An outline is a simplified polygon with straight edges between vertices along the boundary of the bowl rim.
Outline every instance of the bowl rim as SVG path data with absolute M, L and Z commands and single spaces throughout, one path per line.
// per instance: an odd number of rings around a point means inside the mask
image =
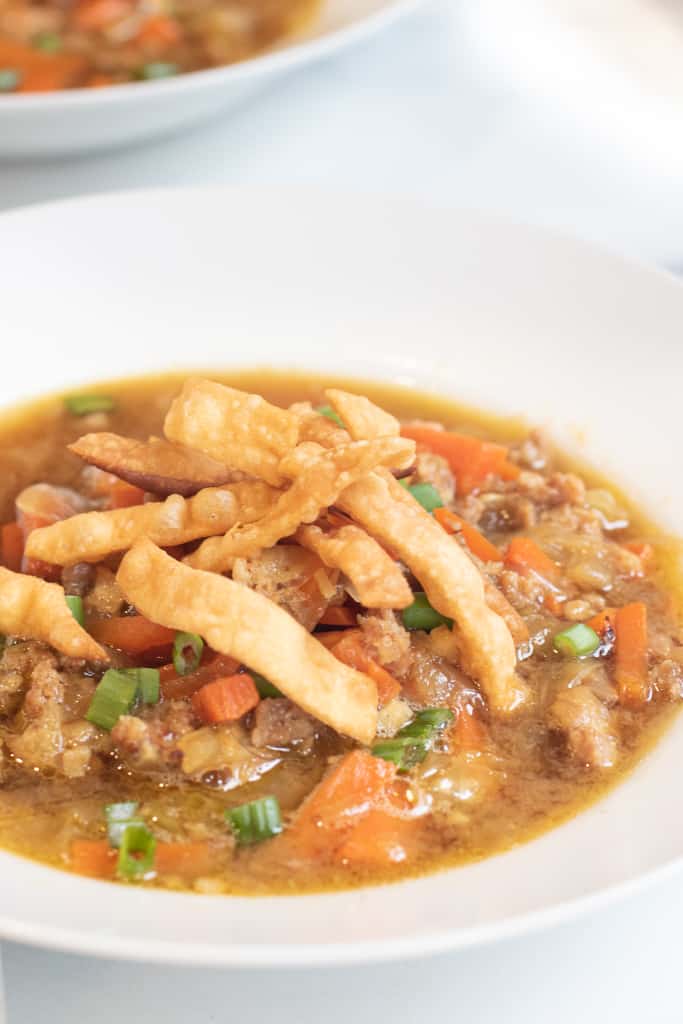
M 19 942 L 99 956 L 165 963 L 212 966 L 260 967 L 273 966 L 314 966 L 376 962 L 416 957 L 483 944 L 559 925 L 593 909 L 597 910 L 667 877 L 679 876 L 683 866 L 679 845 L 672 851 L 663 851 L 656 862 L 621 880 L 610 881 L 609 877 L 597 888 L 576 895 L 568 894 L 550 903 L 530 909 L 510 907 L 494 920 L 460 926 L 444 921 L 429 921 L 425 929 L 401 933 L 357 942 L 341 941 L 332 933 L 331 941 L 313 944 L 305 936 L 284 942 L 236 941 L 232 935 L 192 938 L 180 943 L 174 935 L 161 933 L 154 937 L 138 938 L 135 933 L 117 934 L 115 921 L 105 922 L 94 932 L 70 923 L 68 916 L 57 922 L 32 921 L 11 908 L 5 916 L 0 910 L 0 935 Z M 658 286 L 658 296 L 675 293 L 676 307 L 680 306 L 683 285 L 669 273 L 632 259 L 615 258 L 608 249 L 534 226 L 517 225 L 504 218 L 448 208 L 442 211 L 438 204 L 370 197 L 364 200 L 356 194 L 317 191 L 299 186 L 284 188 L 214 187 L 199 189 L 155 189 L 90 196 L 82 199 L 69 198 L 9 212 L 0 221 L 7 227 L 24 229 L 28 224 L 38 234 L 45 231 L 44 218 L 50 208 L 61 208 L 58 220 L 79 205 L 96 215 L 97 207 L 154 206 L 154 199 L 160 211 L 186 193 L 185 203 L 205 204 L 212 219 L 215 215 L 215 200 L 222 198 L 229 213 L 230 204 L 242 204 L 248 198 L 261 201 L 267 196 L 282 210 L 281 198 L 285 195 L 291 200 L 315 197 L 311 212 L 319 213 L 317 204 L 323 197 L 333 212 L 333 223 L 341 214 L 333 208 L 339 200 L 351 201 L 359 214 L 370 213 L 370 207 L 385 207 L 392 216 L 399 212 L 418 214 L 420 222 L 428 220 L 428 228 L 443 211 L 449 226 L 459 226 L 467 239 L 468 231 L 514 235 L 515 244 L 532 241 L 535 249 L 551 251 L 555 248 L 573 262 L 593 255 L 600 265 L 611 269 L 616 282 L 631 267 L 647 291 L 647 282 Z M 293 915 L 310 900 L 324 899 L 326 917 L 328 908 L 348 906 L 353 911 L 362 906 L 362 898 L 351 902 L 348 898 L 393 888 L 398 900 L 403 894 L 412 897 L 407 887 L 417 887 L 420 881 L 406 880 L 398 888 L 381 886 L 320 896 L 316 894 L 272 898 Z M 107 895 L 101 883 L 75 877 L 59 870 L 59 878 L 72 878 L 71 896 L 77 889 L 77 898 L 85 904 L 97 902 L 98 894 Z M 190 898 L 197 907 L 204 901 L 219 901 L 227 908 L 226 897 L 209 897 L 194 893 L 185 895 L 160 892 L 147 892 L 152 898 L 148 907 L 161 906 L 165 900 L 178 899 L 183 907 Z M 610 791 L 608 799 L 625 790 L 635 776 L 643 771 L 644 764 Z M 44 883 L 50 881 L 54 869 L 34 863 L 31 867 L 36 882 L 40 871 Z M 532 842 L 525 842 L 522 848 L 526 850 L 549 837 L 559 837 L 566 825 L 561 825 Z M 643 761 L 649 760 L 673 733 L 673 725 Z M 605 804 L 601 801 L 570 821 L 583 820 Z M 502 863 L 514 850 L 486 859 L 482 864 Z M 229 896 L 229 901 L 246 905 L 265 901 Z M 298 229 L 297 202 L 292 202 L 292 209 L 286 211 L 286 218 L 293 218 Z M 29 231 L 26 238 L 25 253 L 33 258 L 33 240 Z M 25 859 L 2 853 L 0 860 L 9 859 L 31 865 Z M 97 217 L 85 218 L 90 231 L 95 230 Z M 30 886 L 30 873 L 17 871 L 17 880 L 23 877 Z M 486 274 L 489 266 L 490 251 L 484 246 Z M 416 381 L 413 385 L 429 391 L 429 383 Z M 447 879 L 451 871 L 425 877 Z M 374 377 L 374 373 L 362 371 L 358 376 Z M 247 364 L 257 365 L 258 356 Z M 115 901 L 102 899 L 110 907 Z M 363 351 L 364 366 L 369 355 Z M 375 356 L 370 356 L 370 365 L 375 364 Z M 356 368 L 349 367 L 349 373 L 356 374 Z M 20 281 L 21 263 L 16 277 Z M 456 874 L 467 867 L 452 870 Z M 485 401 L 476 403 L 486 408 Z M 679 723 L 676 733 L 683 731 Z M 365 306 L 360 311 L 366 317 Z
M 286 36 L 274 47 L 247 59 L 216 67 L 182 73 L 168 78 L 150 81 L 118 83 L 94 89 L 83 87 L 44 93 L 5 94 L 0 100 L 0 115 L 39 110 L 54 110 L 59 107 L 69 110 L 89 108 L 135 101 L 136 96 L 148 99 L 207 89 L 285 70 L 298 64 L 316 61 L 337 50 L 344 49 L 363 37 L 372 35 L 420 6 L 424 0 L 382 0 L 380 7 L 367 14 L 361 14 L 346 25 L 311 38 L 293 35 L 289 44 Z

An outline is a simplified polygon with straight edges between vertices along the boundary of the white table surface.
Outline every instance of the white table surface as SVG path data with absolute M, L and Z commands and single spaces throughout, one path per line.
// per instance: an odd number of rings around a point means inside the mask
M 294 183 L 425 197 L 432 201 L 484 208 L 587 236 L 636 257 L 676 266 L 683 264 L 683 212 L 680 183 L 664 168 L 628 161 L 620 147 L 562 115 L 540 99 L 504 85 L 468 51 L 462 8 L 431 5 L 362 47 L 288 78 L 241 113 L 149 147 L 65 162 L 0 164 L 0 209 L 80 193 L 150 186 L 231 182 Z M 588 1024 L 619 1019 L 620 1024 L 650 1020 L 665 1024 L 682 1021 L 679 972 L 683 884 L 672 882 L 573 924 L 516 942 L 416 963 L 309 973 L 181 970 L 107 963 L 6 945 L 2 949 L 9 1024 L 71 1024 L 75 1019 L 110 1024 L 163 1021 L 167 1024 L 278 1020 L 279 1024 L 373 1024 L 380 1019 L 402 1024 L 443 1019 L 478 1024 L 502 1020 L 509 1024 Z

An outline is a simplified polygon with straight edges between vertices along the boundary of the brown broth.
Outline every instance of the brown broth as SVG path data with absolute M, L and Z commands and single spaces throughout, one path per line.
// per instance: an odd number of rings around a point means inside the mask
M 678 706 L 661 700 L 639 714 L 618 710 L 622 747 L 618 768 L 602 773 L 571 764 L 546 746 L 540 714 L 491 723 L 491 737 L 506 770 L 506 781 L 475 813 L 425 828 L 412 862 L 385 870 L 303 865 L 294 868 L 281 857 L 281 839 L 233 855 L 225 841 L 224 809 L 274 792 L 286 813 L 295 808 L 323 774 L 327 757 L 344 749 L 345 742 L 332 737 L 310 756 L 284 755 L 281 765 L 257 782 L 227 792 L 191 783 L 175 787 L 135 778 L 121 762 L 101 774 L 74 780 L 59 778 L 31 779 L 11 773 L 0 790 L 0 846 L 56 866 L 68 867 L 68 843 L 75 836 L 102 837 L 102 806 L 131 796 L 145 803 L 146 819 L 165 839 L 211 839 L 215 844 L 216 870 L 195 886 L 203 891 L 254 894 L 313 891 L 392 881 L 471 862 L 525 842 L 579 813 L 618 784 L 638 763 L 670 723 Z M 108 430 L 140 437 L 160 433 L 164 413 L 186 375 L 172 374 L 110 383 L 86 390 L 113 395 L 117 410 L 105 416 L 76 418 L 65 415 L 61 396 L 48 397 L 5 413 L 0 422 L 0 523 L 12 518 L 13 500 L 20 489 L 35 480 L 75 486 L 82 463 L 66 451 L 64 446 L 89 430 Z M 497 441 L 513 442 L 527 435 L 525 423 L 470 409 L 431 395 L 372 382 L 334 379 L 335 386 L 360 391 L 401 418 L 431 419 Z M 670 606 L 680 607 L 681 581 L 671 568 L 679 565 L 681 543 L 659 532 L 621 493 L 597 474 L 558 454 L 555 465 L 577 469 L 594 486 L 609 487 L 628 512 L 631 524 L 624 537 L 646 537 L 656 545 L 659 569 L 654 581 L 662 596 L 646 593 L 653 615 L 672 629 L 675 618 Z M 261 395 L 280 405 L 308 399 L 317 403 L 330 377 L 259 370 L 211 374 L 212 378 Z M 541 657 L 531 672 L 555 682 L 564 665 Z M 192 888 L 170 875 L 155 883 L 168 888 Z

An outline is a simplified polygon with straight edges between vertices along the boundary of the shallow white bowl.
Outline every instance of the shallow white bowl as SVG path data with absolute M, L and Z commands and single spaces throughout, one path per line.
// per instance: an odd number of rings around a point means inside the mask
M 49 94 L 4 94 L 0 96 L 0 157 L 38 157 L 87 152 L 145 141 L 177 130 L 221 112 L 226 114 L 275 82 L 285 73 L 332 54 L 373 34 L 416 6 L 419 0 L 322 0 L 320 10 L 309 27 L 268 53 L 236 64 L 152 82 L 134 83 L 95 89 L 65 90 Z
M 0 217 L 0 297 L 4 362 L 0 383 L 0 403 L 100 378 L 157 369 L 267 365 L 314 368 L 412 384 L 544 423 L 641 497 L 665 525 L 681 531 L 683 482 L 671 454 L 680 435 L 683 290 L 674 279 L 564 238 L 476 216 L 407 205 L 284 191 L 208 191 L 128 194 L 36 207 Z M 632 776 L 604 802 L 540 839 L 478 864 L 397 885 L 326 895 L 267 899 L 219 898 L 126 888 L 75 877 L 1 853 L 0 937 L 93 954 L 198 964 L 318 964 L 385 959 L 484 942 L 564 919 L 661 874 L 680 870 L 683 853 L 683 816 L 674 785 L 683 770 L 682 720 Z

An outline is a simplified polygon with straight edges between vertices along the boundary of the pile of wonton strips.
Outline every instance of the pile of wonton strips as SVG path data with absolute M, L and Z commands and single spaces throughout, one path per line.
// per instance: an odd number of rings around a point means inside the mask
M 327 567 L 344 573 L 364 607 L 402 609 L 413 601 L 402 570 L 386 548 L 410 570 L 437 611 L 453 620 L 454 645 L 459 663 L 480 685 L 492 709 L 508 713 L 522 703 L 526 694 L 515 672 L 515 648 L 506 624 L 486 603 L 481 575 L 466 553 L 394 478 L 414 463 L 414 442 L 400 437 L 399 422 L 365 398 L 331 388 L 325 395 L 345 426 L 344 430 L 305 403 L 281 410 L 261 398 L 207 380 L 190 379 L 171 406 L 164 425 L 165 440 L 139 442 L 109 434 L 87 435 L 72 447 L 83 459 L 167 499 L 110 511 L 85 512 L 30 533 L 26 548 L 27 557 L 64 566 L 101 559 L 125 551 L 116 577 L 128 601 L 151 620 L 171 628 L 200 634 L 213 649 L 231 656 L 267 678 L 298 705 L 338 731 L 368 744 L 376 732 L 377 694 L 373 680 L 342 663 L 276 603 L 228 577 L 237 559 L 254 558 L 287 537 L 316 554 Z M 65 654 L 104 661 L 107 655 L 58 603 L 61 587 L 4 570 L 0 576 L 0 631 L 43 639 Z M 181 563 L 160 549 L 192 541 L 202 541 Z M 341 526 L 325 515 L 333 506 L 347 516 Z

